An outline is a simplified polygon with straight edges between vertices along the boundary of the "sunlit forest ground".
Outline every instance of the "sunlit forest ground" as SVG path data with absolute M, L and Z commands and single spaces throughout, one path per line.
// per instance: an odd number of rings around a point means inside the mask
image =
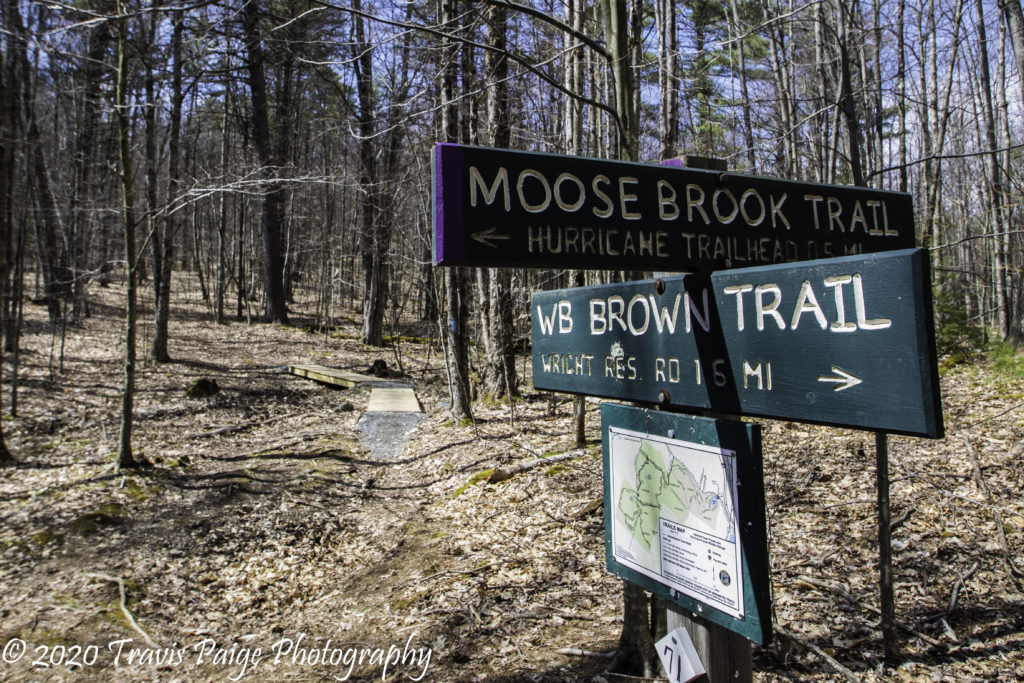
M 62 331 L 47 324 L 43 306 L 25 305 L 16 417 L 10 415 L 10 353 L 4 369 L 4 433 L 20 465 L 0 471 L 0 680 L 311 680 L 566 681 L 591 680 L 606 668 L 620 632 L 621 582 L 604 568 L 598 401 L 588 401 L 588 445 L 571 450 L 569 397 L 532 391 L 526 374 L 521 401 L 477 406 L 474 424 L 454 424 L 449 417 L 443 356 L 419 326 L 390 349 L 367 348 L 358 342 L 357 312 L 333 330 L 312 329 L 312 294 L 292 306 L 293 327 L 232 321 L 219 327 L 195 286 L 179 276 L 173 305 L 169 364 L 140 365 L 134 446 L 147 468 L 114 473 L 121 386 L 122 304 L 118 288 L 94 288 L 93 316 Z M 890 439 L 896 596 L 903 664 L 885 670 L 878 618 L 874 437 L 869 433 L 763 420 L 765 478 L 775 620 L 789 635 L 753 652 L 757 680 L 841 680 L 836 663 L 863 680 L 1007 680 L 1024 678 L 1024 499 L 1024 359 L 1003 349 L 943 364 L 942 390 L 947 437 L 940 441 L 895 437 Z M 427 414 L 394 460 L 377 461 L 361 446 L 357 426 L 370 394 L 367 388 L 336 390 L 279 371 L 289 363 L 315 363 L 364 372 L 378 358 L 403 371 Z M 490 484 L 489 470 L 564 452 L 573 457 Z M 220 390 L 207 398 L 185 396 L 192 381 L 213 378 Z M 151 311 L 142 306 L 140 359 L 151 336 Z

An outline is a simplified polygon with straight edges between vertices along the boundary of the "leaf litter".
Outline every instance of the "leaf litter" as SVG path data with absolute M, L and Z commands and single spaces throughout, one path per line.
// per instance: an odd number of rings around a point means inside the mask
M 18 416 L 4 421 L 5 439 L 22 464 L 0 471 L 0 648 L 17 638 L 61 664 L 31 664 L 37 650 L 0 670 L 6 680 L 407 680 L 470 681 L 591 681 L 606 668 L 620 631 L 622 583 L 604 567 L 599 401 L 587 400 L 587 447 L 574 450 L 570 440 L 571 400 L 527 389 L 515 404 L 477 405 L 474 424 L 456 425 L 446 411 L 446 376 L 436 348 L 403 342 L 401 363 L 427 414 L 391 459 L 375 459 L 360 445 L 357 423 L 368 403 L 369 389 L 334 390 L 277 371 L 289 363 L 314 363 L 361 371 L 374 359 L 393 360 L 395 351 L 361 346 L 355 325 L 322 332 L 236 322 L 217 327 L 194 293 L 178 291 L 169 364 L 141 363 L 133 445 L 153 466 L 134 472 L 113 473 L 119 415 L 121 322 L 115 293 L 100 291 L 99 314 L 67 328 L 62 369 L 41 307 L 28 306 L 21 361 Z M 1024 566 L 1024 414 L 1021 389 L 980 364 L 955 367 L 942 381 L 947 437 L 940 441 L 891 437 L 894 572 L 902 665 L 885 669 L 879 623 L 873 434 L 763 420 L 764 462 L 775 622 L 789 635 L 753 652 L 756 680 L 845 680 L 827 657 L 865 681 L 1011 680 L 1024 678 L 1024 607 L 1020 571 Z M 124 611 L 161 647 L 179 656 L 128 660 L 126 647 L 148 648 Z M 531 467 L 493 484 L 488 473 L 552 455 L 568 455 L 552 467 Z M 214 378 L 220 390 L 208 398 L 188 399 L 184 391 L 198 377 Z M 431 656 L 381 668 L 389 648 Z M 66 666 L 74 646 L 99 653 L 92 665 Z M 330 654 L 363 648 L 368 654 L 350 667 Z

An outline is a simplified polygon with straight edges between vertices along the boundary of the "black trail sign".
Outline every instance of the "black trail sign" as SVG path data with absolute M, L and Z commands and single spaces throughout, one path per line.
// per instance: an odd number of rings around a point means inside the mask
M 514 151 L 438 143 L 434 155 L 434 260 L 437 265 L 499 266 L 668 271 L 673 272 L 743 267 L 909 248 L 915 245 L 912 198 L 907 194 L 844 186 L 825 185 L 686 168 Z
M 939 438 L 944 434 L 935 353 L 928 256 L 924 250 L 902 250 L 883 254 L 855 256 L 644 281 L 533 293 L 532 302 L 533 384 L 537 388 L 684 407 Z

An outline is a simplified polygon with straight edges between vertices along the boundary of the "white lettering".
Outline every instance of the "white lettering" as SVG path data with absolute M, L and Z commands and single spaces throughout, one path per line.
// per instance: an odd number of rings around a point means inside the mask
M 660 335 L 667 326 L 670 334 L 674 334 L 680 303 L 682 299 L 682 293 L 676 293 L 673 310 L 670 315 L 667 305 L 659 307 L 653 294 L 649 295 L 651 309 L 655 311 L 655 321 L 657 330 Z
M 470 203 L 473 207 L 477 206 L 477 187 L 483 192 L 483 197 L 487 205 L 492 204 L 496 198 L 499 187 L 503 189 L 504 208 L 506 212 L 510 212 L 510 193 L 508 183 L 508 178 L 507 169 L 503 167 L 500 168 L 490 189 L 487 189 L 486 185 L 479 170 L 474 166 L 470 166 Z
M 726 295 L 735 294 L 736 296 L 737 326 L 738 331 L 744 331 L 744 312 L 742 295 L 755 289 L 752 284 L 743 284 L 741 285 L 734 285 L 725 287 L 723 291 Z
M 704 332 L 710 332 L 710 321 L 708 297 L 708 291 L 706 288 L 702 290 L 703 310 L 703 314 L 695 308 L 689 292 L 684 292 L 685 307 L 684 305 L 685 319 L 685 329 L 687 333 L 691 332 L 691 315 L 695 318 L 698 324 Z
M 631 177 L 621 177 L 619 180 L 619 190 L 620 210 L 623 219 L 632 220 L 637 220 L 642 218 L 642 214 L 637 212 L 632 212 L 627 209 L 627 202 L 633 202 L 637 200 L 637 194 L 627 193 L 625 189 L 626 184 L 636 185 L 639 182 L 637 178 Z
M 592 335 L 599 335 L 604 333 L 607 329 L 605 318 L 606 305 L 604 299 L 590 299 L 590 331 Z M 599 323 L 600 329 L 597 328 Z
M 831 323 L 830 329 L 834 332 L 841 333 L 856 331 L 857 327 L 856 323 L 846 321 L 845 316 L 845 306 L 842 289 L 844 285 L 852 281 L 852 276 L 845 273 L 844 275 L 832 276 L 825 279 L 824 284 L 829 287 L 834 287 L 835 296 L 835 303 L 837 319 Z
M 766 208 L 763 200 L 758 192 L 754 188 L 749 188 L 741 196 L 739 204 L 740 212 L 745 222 L 750 226 L 755 226 L 759 225 L 764 221 L 766 214 Z M 747 200 L 751 197 L 755 198 L 760 211 L 755 219 L 748 214 L 747 207 Z
M 599 183 L 608 184 L 611 182 L 606 175 L 598 175 L 594 177 L 591 185 L 594 192 L 606 205 L 602 210 L 595 206 L 592 210 L 594 215 L 600 218 L 607 218 L 612 215 L 614 207 L 610 197 L 598 187 Z
M 693 210 L 696 209 L 699 213 L 706 225 L 710 225 L 710 220 L 702 205 L 705 199 L 705 194 L 703 190 L 700 186 L 693 184 L 687 184 L 686 189 L 687 217 L 688 222 L 693 223 Z
M 658 180 L 657 185 L 659 209 L 659 218 L 664 221 L 677 219 L 680 214 L 676 201 L 676 192 L 670 183 L 664 180 Z M 666 196 L 665 190 L 672 194 Z M 667 206 L 672 208 L 667 210 Z
M 778 285 L 772 284 L 758 285 L 755 289 L 755 307 L 757 324 L 757 328 L 760 332 L 764 330 L 764 320 L 765 316 L 769 316 L 773 317 L 780 330 L 786 329 L 786 324 L 781 315 L 777 310 L 781 302 L 781 290 Z M 773 301 L 765 307 L 764 296 L 769 293 L 773 294 Z
M 521 205 L 527 212 L 534 213 L 538 213 L 547 209 L 550 205 L 552 197 L 551 189 L 545 177 L 539 172 L 533 169 L 524 169 L 519 175 L 517 183 L 517 191 L 519 200 Z M 544 200 L 536 204 L 531 204 L 526 200 L 524 192 L 524 186 L 526 179 L 531 177 L 539 180 L 544 192 Z
M 854 274 L 852 279 L 854 294 L 857 325 L 860 329 L 865 330 L 887 329 L 892 326 L 892 321 L 886 318 L 866 319 L 866 311 L 862 279 L 861 274 Z
M 738 204 L 735 197 L 728 188 L 716 188 L 712 196 L 712 210 L 716 217 L 721 223 L 728 224 L 735 219 L 739 212 Z M 726 196 L 732 204 L 732 209 L 730 213 L 723 215 L 719 209 L 719 197 Z
M 630 300 L 627 312 L 627 320 L 630 332 L 635 336 L 643 335 L 647 330 L 650 320 L 650 309 L 648 306 L 647 301 L 643 294 L 636 294 Z M 633 313 L 635 304 L 642 304 L 644 318 L 641 326 L 634 325 L 634 318 Z
M 553 333 L 554 327 L 554 322 L 559 305 L 554 303 L 550 317 L 545 318 L 542 311 L 541 306 L 537 305 L 537 313 L 541 326 L 542 334 L 549 335 Z
M 566 172 L 559 175 L 554 184 L 554 192 L 556 204 L 563 210 L 569 212 L 576 212 L 583 204 L 586 196 L 585 187 L 581 180 L 572 174 Z M 564 201 L 561 191 L 562 183 L 567 180 L 576 184 L 578 188 L 578 197 L 574 203 L 570 204 Z
M 813 313 L 822 330 L 826 329 L 828 325 L 826 317 L 819 304 L 809 281 L 805 280 L 802 284 L 791 322 L 791 329 L 797 330 L 801 315 L 808 312 Z
M 559 334 L 563 334 L 571 332 L 573 325 L 573 321 L 571 315 L 571 303 L 566 300 L 558 301 Z

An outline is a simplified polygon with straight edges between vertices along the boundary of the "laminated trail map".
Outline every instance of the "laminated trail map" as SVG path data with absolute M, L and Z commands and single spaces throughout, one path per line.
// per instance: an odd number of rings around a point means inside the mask
M 613 511 L 611 530 L 613 555 L 618 562 L 675 590 L 739 619 L 744 619 L 744 592 L 737 506 L 736 456 L 734 452 L 716 447 L 613 427 L 609 427 L 609 457 Z

